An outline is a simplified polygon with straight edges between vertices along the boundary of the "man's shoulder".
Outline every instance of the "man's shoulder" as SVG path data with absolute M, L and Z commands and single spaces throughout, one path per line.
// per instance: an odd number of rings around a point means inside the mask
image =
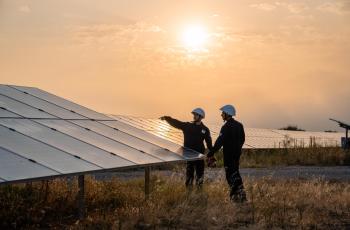
M 208 130 L 210 129 L 202 122 L 201 125 L 202 128 Z
M 230 126 L 238 127 L 242 127 L 243 129 L 243 124 L 240 122 L 234 119 L 231 119 L 229 123 Z
M 230 125 L 230 123 L 228 122 L 226 122 L 222 125 L 221 130 L 224 130 L 229 129 Z
M 243 126 L 242 122 L 235 120 L 237 123 L 239 125 L 243 127 Z

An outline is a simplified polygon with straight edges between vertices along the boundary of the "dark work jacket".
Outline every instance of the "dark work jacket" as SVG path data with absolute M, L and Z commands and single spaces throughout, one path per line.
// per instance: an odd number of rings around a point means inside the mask
M 241 154 L 242 148 L 245 141 L 245 134 L 244 129 L 242 124 L 232 118 L 231 118 L 225 122 L 221 129 L 219 136 L 216 141 L 212 150 L 208 153 L 208 157 L 213 156 L 215 152 L 217 152 L 222 146 L 223 148 L 224 162 L 224 166 L 228 167 L 232 167 L 238 163 Z
M 183 122 L 173 118 L 166 116 L 165 119 L 170 125 L 178 129 L 182 130 L 182 131 L 184 135 L 184 147 L 186 147 L 201 153 L 205 153 L 205 147 L 203 142 L 205 141 L 208 149 L 210 150 L 212 147 L 212 141 L 209 129 L 202 123 L 198 125 L 192 122 Z

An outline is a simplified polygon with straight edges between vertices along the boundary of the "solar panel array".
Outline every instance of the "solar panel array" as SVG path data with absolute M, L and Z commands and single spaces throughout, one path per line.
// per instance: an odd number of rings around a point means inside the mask
M 281 148 L 302 147 L 319 146 L 323 147 L 340 146 L 341 142 L 342 133 L 338 133 L 299 131 L 294 131 L 271 129 L 245 128 L 246 137 L 246 141 L 243 147 L 247 149 L 253 148 L 260 149 Z M 183 144 L 183 135 L 181 131 L 172 127 L 166 122 L 159 119 L 153 119 L 119 115 L 109 115 L 112 117 L 120 121 L 141 129 L 178 144 Z M 215 140 L 220 132 L 221 126 L 219 125 L 213 125 L 209 124 L 208 127 L 210 129 L 213 140 Z
M 198 159 L 203 157 L 203 155 L 189 149 L 184 148 L 178 144 L 158 137 L 146 131 L 109 117 L 49 93 L 36 88 L 16 86 L 0 85 L 0 183 L 5 183 L 43 178 L 86 173 L 164 163 Z

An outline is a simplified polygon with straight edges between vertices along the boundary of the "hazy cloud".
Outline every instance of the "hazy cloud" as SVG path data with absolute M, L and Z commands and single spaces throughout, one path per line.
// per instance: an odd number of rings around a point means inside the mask
M 142 22 L 137 23 L 124 25 L 120 24 L 101 24 L 85 26 L 79 26 L 70 28 L 73 34 L 73 39 L 77 42 L 82 45 L 96 45 L 105 43 L 114 44 L 126 44 L 130 45 L 134 43 L 137 39 L 141 38 L 147 34 L 149 35 L 153 33 L 162 33 L 163 31 L 159 26 Z
M 255 8 L 261 10 L 267 11 L 271 11 L 276 9 L 276 4 L 266 3 L 258 3 L 254 4 L 251 4 L 250 7 Z
M 320 5 L 317 9 L 324 12 L 333 13 L 339 15 L 345 14 L 350 12 L 350 0 L 344 0 L 342 1 L 332 1 L 326 2 Z
M 306 4 L 302 3 L 291 3 L 287 4 L 284 4 L 285 6 L 290 12 L 294 14 L 298 14 L 308 9 L 308 6 Z
M 189 66 L 205 66 L 205 68 L 212 68 L 216 65 L 215 62 L 222 53 L 217 51 L 225 49 L 225 44 L 233 42 L 239 42 L 239 37 L 231 36 L 232 31 L 227 28 L 218 28 L 209 35 L 211 40 L 207 46 L 201 50 L 190 52 L 174 34 L 162 28 L 158 25 L 146 22 L 139 22 L 127 25 L 113 24 L 114 25 L 102 24 L 87 26 L 80 26 L 70 28 L 74 41 L 81 46 L 113 53 L 117 52 L 121 55 L 125 55 L 127 61 L 134 64 L 137 63 L 138 68 L 143 71 L 147 69 L 150 71 L 160 67 L 164 70 L 187 68 Z
M 296 14 L 298 14 L 309 8 L 307 4 L 298 2 L 300 3 L 292 2 L 291 3 L 285 2 L 281 2 L 275 1 L 277 2 L 269 3 L 259 3 L 251 4 L 250 7 L 265 11 L 272 11 L 277 9 L 278 7 L 285 8 L 291 13 Z
M 350 10 L 350 0 L 344 0 L 343 3 L 342 7 L 343 9 L 344 10 L 349 12 Z

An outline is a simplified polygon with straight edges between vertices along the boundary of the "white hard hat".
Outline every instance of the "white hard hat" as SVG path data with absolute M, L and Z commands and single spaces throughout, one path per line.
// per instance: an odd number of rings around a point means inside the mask
M 230 105 L 226 105 L 222 107 L 221 106 L 220 110 L 225 113 L 231 116 L 235 116 L 236 115 L 236 111 L 234 107 L 235 106 Z
M 192 115 L 194 113 L 199 115 L 203 118 L 205 118 L 205 113 L 203 109 L 199 108 L 195 108 L 192 112 Z

